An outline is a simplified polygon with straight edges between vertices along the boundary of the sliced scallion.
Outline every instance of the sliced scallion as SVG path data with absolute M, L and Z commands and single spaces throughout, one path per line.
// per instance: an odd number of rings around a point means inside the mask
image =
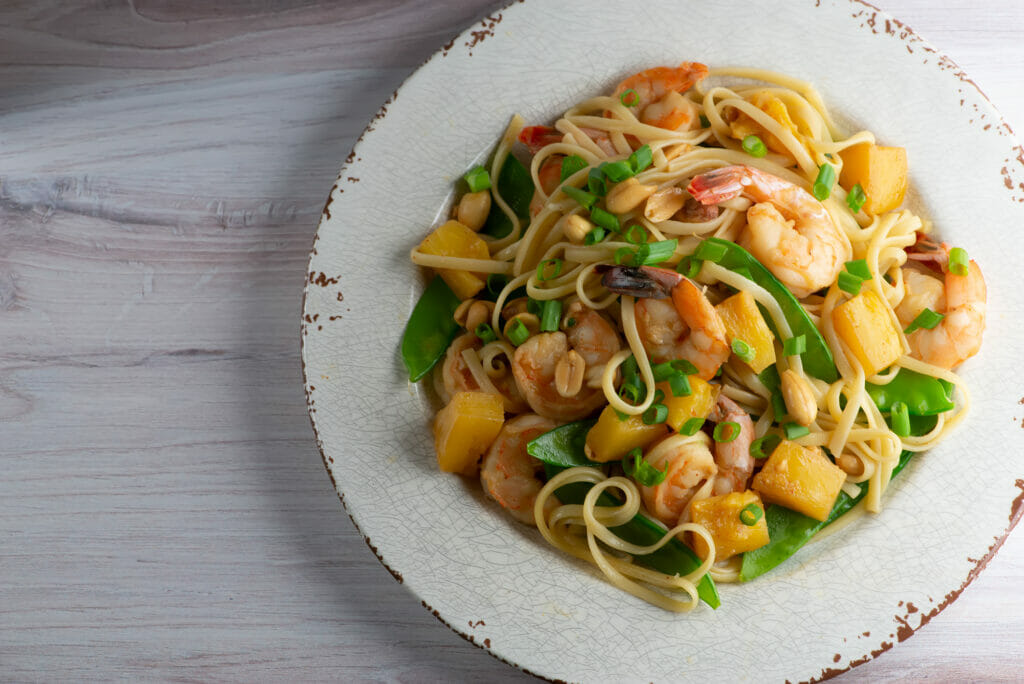
M 537 281 L 544 282 L 556 278 L 562 273 L 563 263 L 562 259 L 554 258 L 542 261 L 538 266 L 536 271 Z
M 698 247 L 693 256 L 694 259 L 702 261 L 710 261 L 717 264 L 727 253 L 727 247 L 720 244 L 703 241 Z
M 847 271 L 841 271 L 838 276 L 837 283 L 840 289 L 852 295 L 856 295 L 859 294 L 862 286 L 863 280 L 857 276 Z
M 740 339 L 735 339 L 732 341 L 731 348 L 733 353 L 744 362 L 750 362 L 755 358 L 756 353 L 752 346 L 745 341 Z
M 628 159 L 629 163 L 633 170 L 634 174 L 638 173 L 650 166 L 653 161 L 653 154 L 649 145 L 645 144 L 633 152 Z
M 969 260 L 967 252 L 963 248 L 955 247 L 949 250 L 948 271 L 959 276 L 964 276 L 968 275 L 969 267 Z
M 632 168 L 629 162 L 625 160 L 620 160 L 601 164 L 599 168 L 607 179 L 617 183 L 626 180 L 634 175 Z
M 801 425 L 797 423 L 790 422 L 783 425 L 782 428 L 787 440 L 795 440 L 810 433 L 809 427 Z
M 610 232 L 620 232 L 620 224 L 618 218 L 613 214 L 599 207 L 592 207 L 590 214 L 592 222 Z
M 588 209 L 593 209 L 598 197 L 584 190 L 570 186 L 568 187 L 563 187 L 562 190 L 567 196 L 573 199 L 582 206 Z
M 924 308 L 915 318 L 908 327 L 904 329 L 904 334 L 909 334 L 919 329 L 933 329 L 943 320 L 945 316 L 928 308 Z
M 847 261 L 844 266 L 847 271 L 863 280 L 872 280 L 872 275 L 870 269 L 867 264 L 866 260 L 862 259 Z
M 861 185 L 857 182 L 847 194 L 846 203 L 853 213 L 858 213 L 865 202 L 867 198 Z
M 695 435 L 703 426 L 706 419 L 695 417 L 689 419 L 683 423 L 679 430 L 679 433 L 688 436 Z
M 506 335 L 511 343 L 516 346 L 523 344 L 528 339 L 530 335 L 528 328 L 523 323 L 520 319 L 516 318 L 509 326 Z
M 554 332 L 558 330 L 562 309 L 562 301 L 555 299 L 544 301 L 540 318 L 540 331 L 545 332 Z
M 716 424 L 713 434 L 714 441 L 718 443 L 728 443 L 733 441 L 738 437 L 741 430 L 739 423 L 732 421 L 724 421 Z
M 796 356 L 802 354 L 806 351 L 806 336 L 802 334 L 791 338 L 786 339 L 783 345 L 783 352 L 785 356 Z
M 466 181 L 469 187 L 470 192 L 477 192 L 491 188 L 491 182 L 488 171 L 482 166 L 478 165 L 466 172 L 463 177 Z
M 475 335 L 485 344 L 487 344 L 496 340 L 497 336 L 492 327 L 487 323 L 480 323 L 474 330 Z
M 763 517 L 764 515 L 762 508 L 755 503 L 751 503 L 744 507 L 739 514 L 739 518 L 742 524 L 749 527 L 756 525 Z
M 560 177 L 560 182 L 564 182 L 568 178 L 588 166 L 587 162 L 579 155 L 569 155 L 562 160 L 561 172 Z
M 826 163 L 819 166 L 819 172 L 812 186 L 812 193 L 817 200 L 823 201 L 829 198 L 835 182 L 835 168 L 830 164 Z
M 756 158 L 766 157 L 767 149 L 763 141 L 756 135 L 751 134 L 743 138 L 741 145 L 743 150 L 748 154 Z

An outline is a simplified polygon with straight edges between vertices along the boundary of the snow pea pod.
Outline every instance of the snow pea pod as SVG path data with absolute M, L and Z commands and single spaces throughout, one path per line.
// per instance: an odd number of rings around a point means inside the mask
M 529 215 L 529 207 L 534 191 L 534 185 L 529 170 L 513 155 L 509 154 L 502 165 L 496 187 L 501 196 L 517 216 L 521 219 L 526 219 Z M 481 232 L 501 239 L 510 233 L 512 229 L 511 221 L 496 203 L 493 204 Z
M 852 497 L 841 491 L 828 518 L 824 521 L 819 521 L 779 505 L 770 505 L 766 508 L 765 513 L 770 539 L 768 544 L 755 550 L 744 553 L 740 574 L 740 582 L 747 582 L 773 569 L 789 558 L 803 546 L 819 531 L 849 511 L 867 495 L 867 487 L 863 486 L 858 497 Z M 912 456 L 912 452 L 903 451 L 892 473 L 893 478 L 901 471 Z
M 893 404 L 900 402 L 906 403 L 910 415 L 928 416 L 951 410 L 955 407 L 952 397 L 952 384 L 944 380 L 915 372 L 902 367 L 892 381 L 884 385 L 865 384 L 867 391 L 878 408 L 884 413 L 889 412 Z
M 767 291 L 778 303 L 794 336 L 804 335 L 806 340 L 806 350 L 802 355 L 803 368 L 810 374 L 826 382 L 831 383 L 838 379 L 839 375 L 830 349 L 818 330 L 796 298 L 769 270 L 747 251 L 735 243 L 718 238 L 707 238 L 704 242 L 724 249 L 724 255 L 715 261 L 718 265 L 736 273 L 752 281 Z M 765 320 L 778 336 L 778 332 L 771 317 L 766 315 Z
M 411 382 L 416 382 L 426 375 L 444 354 L 459 329 L 453 318 L 454 312 L 461 302 L 441 277 L 435 276 L 424 291 L 414 308 L 403 335 L 401 346 L 401 354 Z
M 531 441 L 527 448 L 528 453 L 545 462 L 546 475 L 549 479 L 565 468 L 581 465 L 586 466 L 602 466 L 585 458 L 583 447 L 587 433 L 595 421 L 574 422 L 555 429 Z M 653 553 L 641 556 L 634 556 L 635 563 L 669 575 L 684 575 L 696 569 L 703 562 L 690 548 L 677 539 L 673 539 Z M 609 528 L 612 532 L 625 541 L 639 545 L 650 545 L 660 540 L 667 529 L 659 523 L 638 512 L 632 520 L 620 526 Z M 565 485 L 554 491 L 557 498 L 564 504 L 581 505 L 593 484 L 580 482 Z M 709 575 L 705 575 L 697 585 L 699 598 L 713 608 L 719 607 L 720 599 L 716 586 Z M 607 506 L 619 505 L 619 501 L 606 492 L 598 498 L 598 505 Z

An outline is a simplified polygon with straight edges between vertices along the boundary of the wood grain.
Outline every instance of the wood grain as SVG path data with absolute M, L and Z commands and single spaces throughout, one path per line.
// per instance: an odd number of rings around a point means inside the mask
M 306 416 L 298 356 L 300 298 L 308 253 L 319 213 L 339 166 L 373 111 L 407 75 L 459 30 L 496 8 L 493 2 L 375 0 L 349 4 L 302 0 L 197 2 L 66 2 L 21 0 L 0 6 L 0 463 L 0 667 L 5 679 L 38 681 L 127 678 L 171 680 L 522 681 L 529 678 L 468 644 L 435 620 L 380 566 L 346 517 L 320 462 Z M 841 678 L 845 681 L 1018 679 L 1024 663 L 1018 635 L 1024 630 L 1024 541 L 1018 531 L 964 596 L 905 644 Z M 1024 65 L 1024 8 L 1005 0 L 979 11 L 968 4 L 894 0 L 881 4 L 956 58 L 1023 133 L 1024 103 L 1018 80 Z

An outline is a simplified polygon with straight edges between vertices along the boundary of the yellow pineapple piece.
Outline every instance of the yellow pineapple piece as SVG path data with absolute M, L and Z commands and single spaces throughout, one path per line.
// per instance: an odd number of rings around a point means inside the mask
M 886 147 L 868 143 L 861 143 L 842 150 L 839 154 L 844 164 L 839 177 L 841 185 L 849 191 L 856 184 L 860 184 L 866 196 L 863 210 L 872 214 L 879 214 L 897 208 L 903 201 L 907 187 L 908 168 L 906 150 L 900 147 Z
M 602 412 L 598 420 L 588 433 L 586 439 L 586 455 L 592 460 L 602 462 L 620 460 L 635 448 L 645 448 L 668 433 L 668 428 L 663 424 L 645 425 L 640 415 L 630 416 L 625 420 L 620 420 L 615 410 L 609 404 Z
M 454 257 L 489 260 L 490 256 L 486 242 L 469 228 L 455 220 L 449 220 L 430 233 L 419 246 L 419 251 L 425 254 Z M 442 277 L 459 299 L 464 300 L 475 296 L 485 285 L 485 276 L 473 272 L 450 269 L 437 269 L 438 274 Z
M 866 375 L 870 377 L 894 363 L 902 354 L 899 332 L 892 320 L 885 303 L 873 290 L 866 290 L 835 308 L 832 313 L 833 324 L 837 334 L 846 344 L 862 365 Z
M 774 344 L 774 336 L 763 317 L 753 297 L 749 292 L 742 291 L 725 300 L 715 307 L 724 325 L 730 344 L 737 340 L 741 340 L 750 346 L 755 353 L 753 358 L 745 363 L 756 373 L 759 373 L 776 362 L 776 354 Z
M 696 375 L 692 375 L 688 377 L 691 390 L 691 395 L 679 397 L 673 396 L 669 382 L 659 383 L 656 387 L 664 393 L 665 397 L 663 402 L 668 409 L 668 417 L 665 423 L 678 432 L 687 421 L 692 418 L 706 418 L 712 410 L 717 399 L 719 386 L 712 385 Z
M 708 530 L 714 541 L 717 561 L 727 558 L 735 554 L 760 548 L 769 542 L 769 534 L 761 499 L 755 491 L 747 490 L 695 501 L 691 506 L 692 522 L 702 525 Z M 703 538 L 694 533 L 693 538 L 695 551 L 703 558 L 707 558 L 708 548 Z M 749 511 L 741 516 L 741 512 L 752 504 L 756 509 L 756 513 Z M 749 526 L 744 521 L 750 522 L 754 518 L 758 520 Z
M 751 487 L 759 493 L 765 502 L 778 504 L 823 522 L 830 513 L 847 475 L 829 460 L 819 447 L 807 448 L 784 439 L 773 452 L 757 475 L 753 479 Z
M 434 427 L 435 447 L 440 470 L 470 476 L 475 475 L 478 470 L 480 458 L 497 436 L 504 422 L 504 407 L 501 395 L 475 391 L 457 392 L 447 406 L 435 416 Z

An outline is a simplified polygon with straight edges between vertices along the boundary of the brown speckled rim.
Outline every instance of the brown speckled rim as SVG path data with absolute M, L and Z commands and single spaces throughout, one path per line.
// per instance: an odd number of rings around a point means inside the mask
M 806 681 L 820 682 L 840 675 L 879 656 L 910 637 L 956 600 L 986 566 L 1024 515 L 1024 478 L 1014 481 L 1021 493 L 1012 501 L 1006 530 L 993 542 L 982 559 L 969 559 L 974 565 L 959 588 L 946 594 L 941 602 L 922 616 L 917 627 L 910 627 L 909 616 L 921 611 L 913 603 L 900 601 L 899 605 L 904 611 L 893 616 L 898 628 L 875 649 L 841 666 L 842 655 L 838 654 L 833 658 L 837 666 L 823 669 L 819 675 Z M 914 54 L 914 47 L 937 58 L 939 68 L 949 70 L 963 83 L 976 91 L 995 113 L 1001 132 L 1012 139 L 1017 155 L 1015 160 L 1024 172 L 1024 151 L 1010 126 L 975 82 L 948 56 L 930 45 L 907 25 L 864 0 L 847 0 L 854 11 L 852 18 L 862 20 L 861 26 L 877 34 L 883 32 L 904 42 L 909 53 Z M 316 254 L 320 233 L 318 228 L 310 253 L 302 301 L 303 316 L 300 328 L 300 353 L 303 381 L 308 413 L 318 449 L 330 480 L 350 520 L 376 558 L 400 584 L 404 583 L 402 574 L 388 564 L 369 537 L 364 534 L 348 509 L 345 499 L 331 468 L 334 459 L 326 454 L 316 421 L 314 391 L 307 375 L 305 337 L 314 320 L 305 315 L 307 298 L 311 286 L 325 287 L 338 283 L 337 279 L 312 271 L 312 261 Z M 513 0 L 494 13 L 486 16 L 455 36 L 425 60 L 423 65 L 438 56 L 446 57 L 460 38 L 464 38 L 468 56 L 472 56 L 472 49 L 495 34 L 495 27 L 502 21 L 504 13 L 514 4 L 522 4 L 525 0 Z M 376 128 L 376 124 L 387 116 L 388 106 L 395 101 L 406 82 L 417 72 L 417 67 L 383 104 L 357 139 L 329 193 L 320 219 L 331 219 L 330 210 L 335 192 L 346 175 L 347 168 L 358 159 L 358 148 L 365 136 Z M 421 600 L 421 605 L 440 622 L 471 644 L 484 650 L 498 660 L 536 678 L 554 682 L 562 681 L 545 677 L 499 655 L 491 647 L 490 638 L 479 643 L 468 629 L 448 623 L 427 601 Z M 1007 189 L 1014 193 L 1015 201 L 1024 202 L 1024 196 L 1016 196 L 1016 189 L 1024 191 L 1024 182 L 1014 183 L 1008 167 L 1003 167 L 1002 172 Z M 481 620 L 467 626 L 472 629 L 485 623 Z M 815 0 L 815 7 L 819 7 L 822 0 Z

